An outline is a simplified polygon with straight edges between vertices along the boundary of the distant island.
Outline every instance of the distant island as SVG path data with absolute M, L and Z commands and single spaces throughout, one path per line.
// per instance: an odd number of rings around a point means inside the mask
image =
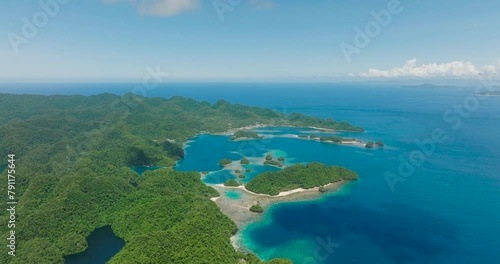
M 444 88 L 456 88 L 455 86 L 437 85 L 436 85 L 429 83 L 423 83 L 425 84 L 411 85 L 402 85 L 399 87 L 404 88 L 416 88 L 427 89 Z
M 260 204 L 254 204 L 256 205 L 251 206 L 249 210 L 252 212 L 256 213 L 260 213 L 264 212 L 264 210 Z
M 500 90 L 496 90 L 498 91 L 487 91 L 478 93 L 477 95 L 482 96 L 500 96 Z
M 382 141 L 372 142 L 374 141 L 370 141 L 366 143 L 365 147 L 371 149 L 377 147 L 384 147 L 384 143 Z
M 300 164 L 297 164 L 276 172 L 265 172 L 257 176 L 246 184 L 245 188 L 250 191 L 259 194 L 267 194 L 273 196 L 278 195 L 282 192 L 286 192 L 296 189 L 309 189 L 323 186 L 341 181 L 353 181 L 358 179 L 358 175 L 354 172 L 343 167 L 335 166 L 327 166 L 320 163 L 314 162 L 305 166 Z

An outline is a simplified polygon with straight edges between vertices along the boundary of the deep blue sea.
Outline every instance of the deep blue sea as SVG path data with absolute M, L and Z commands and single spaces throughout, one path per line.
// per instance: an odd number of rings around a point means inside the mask
M 362 148 L 286 138 L 256 141 L 254 145 L 241 146 L 241 142 L 231 142 L 225 136 L 200 135 L 187 145 L 185 160 L 179 163 L 177 170 L 217 171 L 221 169 L 216 163 L 222 158 L 241 159 L 242 154 L 258 156 L 278 150 L 285 154 L 288 162 L 299 163 L 315 161 L 349 167 L 360 175 L 360 180 L 343 188 L 341 192 L 310 201 L 285 203 L 274 205 L 266 211 L 262 221 L 251 224 L 242 230 L 245 246 L 263 259 L 285 257 L 301 263 L 500 263 L 500 97 L 475 98 L 473 88 L 408 88 L 371 84 L 167 84 L 147 92 L 146 96 L 164 96 L 180 95 L 210 102 L 223 98 L 230 102 L 272 108 L 285 113 L 299 112 L 310 115 L 348 121 L 367 130 L 361 134 L 343 133 L 363 140 L 383 140 L 387 146 L 382 149 L 370 150 Z M 38 87 L 37 93 L 51 94 L 58 93 L 65 94 L 72 93 L 93 94 L 107 92 L 121 94 L 131 91 L 135 86 L 131 84 L 92 84 L 22 85 L 2 84 L 0 90 L 5 93 L 8 89 L 21 93 L 33 93 L 34 87 Z M 205 181 L 220 182 L 225 176 L 216 176 Z M 388 183 L 386 175 L 392 175 Z M 464 102 L 468 107 L 462 109 Z

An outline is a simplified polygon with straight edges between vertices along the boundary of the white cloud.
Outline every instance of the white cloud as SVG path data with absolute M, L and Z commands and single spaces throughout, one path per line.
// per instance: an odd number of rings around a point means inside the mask
M 500 75 L 500 60 L 498 60 L 495 65 L 486 65 L 482 67 L 482 71 L 484 74 L 495 75 Z
M 364 77 L 384 77 L 388 78 L 409 77 L 415 77 L 419 78 L 428 77 L 476 77 L 483 74 L 496 75 L 500 75 L 500 59 L 493 65 L 485 65 L 478 69 L 473 63 L 466 61 L 456 61 L 440 64 L 432 63 L 434 64 L 427 64 L 417 65 L 417 61 L 415 58 L 408 61 L 401 67 L 396 67 L 389 70 L 382 70 L 370 68 L 367 72 L 360 73 L 359 76 Z
M 126 2 L 131 4 L 138 9 L 138 11 L 141 15 L 164 16 L 173 16 L 185 11 L 196 9 L 200 5 L 200 0 L 103 0 L 103 2 L 108 3 L 115 3 Z

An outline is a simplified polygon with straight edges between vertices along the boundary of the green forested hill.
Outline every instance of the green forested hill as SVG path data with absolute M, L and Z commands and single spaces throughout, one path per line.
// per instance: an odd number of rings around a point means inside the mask
M 272 172 L 265 172 L 257 176 L 247 183 L 245 187 L 249 190 L 256 193 L 273 195 L 277 195 L 281 192 L 288 191 L 301 188 L 306 189 L 310 189 L 316 187 L 320 187 L 332 183 L 344 180 L 348 181 L 357 180 L 358 176 L 356 173 L 346 168 L 338 166 L 327 166 L 321 163 L 314 162 L 305 166 L 301 164 L 296 164 L 280 171 Z
M 209 198 L 217 195 L 216 191 L 206 186 L 200 181 L 198 173 L 176 172 L 168 168 L 146 173 L 140 177 L 128 168 L 132 166 L 149 165 L 173 166 L 176 160 L 183 157 L 183 152 L 179 145 L 168 140 L 181 142 L 202 131 L 217 132 L 258 123 L 278 125 L 313 126 L 354 131 L 363 131 L 347 123 L 326 119 L 310 118 L 297 113 L 287 116 L 272 110 L 231 104 L 222 100 L 213 105 L 181 97 L 174 97 L 170 99 L 140 97 L 130 94 L 119 96 L 108 94 L 92 96 L 49 96 L 0 94 L 0 165 L 7 163 L 7 154 L 16 154 L 16 196 L 18 200 L 16 226 L 17 257 L 13 258 L 0 253 L 0 263 L 63 263 L 63 256 L 80 252 L 86 248 L 85 237 L 98 227 L 111 225 L 116 234 L 128 242 L 123 250 L 112 259 L 112 263 L 236 263 L 242 258 L 247 258 L 250 263 L 257 263 L 254 257 L 235 252 L 228 239 L 236 230 L 235 224 L 221 212 Z M 7 210 L 0 210 L 0 223 L 7 223 Z M 1 224 L 0 231 L 7 238 L 7 225 Z M 0 193 L 6 194 L 6 184 L 0 184 Z M 7 169 L 0 176 L 6 183 Z

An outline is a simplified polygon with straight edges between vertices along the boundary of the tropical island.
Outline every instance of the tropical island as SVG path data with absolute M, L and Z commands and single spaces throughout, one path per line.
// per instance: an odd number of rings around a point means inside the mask
M 263 136 L 259 136 L 256 132 L 252 131 L 238 130 L 240 131 L 235 132 L 231 138 L 230 139 L 230 140 L 247 139 L 261 139 L 262 137 Z
M 264 212 L 264 210 L 260 204 L 254 204 L 256 205 L 251 206 L 249 210 L 252 212 L 256 213 L 260 213 Z
M 372 142 L 374 141 L 370 141 L 366 143 L 365 147 L 371 149 L 375 148 L 376 147 L 380 147 L 378 148 L 384 147 L 384 143 L 382 141 Z
M 308 135 L 300 134 L 302 135 L 297 135 L 297 138 L 301 139 L 310 140 L 314 140 L 322 142 L 338 144 L 363 144 L 358 140 L 354 138 L 344 138 L 340 136 L 331 135 L 327 136 L 319 136 L 315 134 Z
M 272 155 L 268 154 L 267 154 L 263 163 L 265 165 L 275 166 L 279 167 L 283 167 L 283 166 L 282 162 L 284 161 L 284 157 L 282 157 L 278 158 L 278 161 L 274 160 Z
M 220 160 L 218 164 L 223 167 L 228 165 L 232 163 L 232 160 L 225 158 L 227 159 L 224 159 Z
M 250 163 L 250 161 L 246 158 L 242 158 L 244 159 L 241 159 L 240 163 L 243 165 L 251 164 Z
M 231 180 L 228 180 L 224 182 L 224 186 L 231 187 L 237 187 L 241 185 L 239 182 L 234 179 L 229 179 Z
M 126 245 L 109 263 L 137 262 L 170 263 L 261 263 L 256 256 L 238 251 L 232 245 L 230 239 L 237 230 L 235 223 L 210 200 L 219 196 L 218 192 L 201 181 L 199 172 L 179 172 L 172 169 L 176 162 L 184 157 L 183 142 L 200 133 L 222 133 L 237 127 L 246 127 L 264 124 L 275 126 L 319 127 L 339 131 L 362 132 L 362 128 L 332 119 L 315 118 L 296 113 L 288 115 L 269 109 L 237 105 L 221 100 L 213 104 L 181 97 L 163 98 L 148 98 L 131 94 L 120 96 L 109 94 L 89 96 L 52 96 L 0 94 L 0 156 L 6 157 L 13 152 L 16 156 L 16 171 L 19 176 L 16 181 L 17 215 L 22 221 L 16 222 L 17 263 L 64 263 L 64 256 L 83 252 L 87 247 L 86 237 L 94 230 L 109 225 L 115 234 L 126 241 Z M 272 182 L 263 174 L 248 187 L 258 192 L 274 194 L 279 191 L 297 187 L 317 186 L 334 179 L 328 176 L 325 181 L 294 181 Z M 137 166 L 160 166 L 164 168 L 139 175 L 129 168 Z M 9 263 L 14 260 L 6 254 L 0 254 L 0 263 Z M 8 211 L 1 210 L 0 221 L 8 223 Z M 4 237 L 8 237 L 7 225 L 1 225 L 0 230 Z M 274 260 L 266 263 L 291 263 L 285 260 Z M 6 184 L 0 186 L 0 192 L 6 193 Z M 6 179 L 7 169 L 0 175 Z M 285 175 L 277 173 L 279 179 Z
M 344 181 L 353 181 L 358 179 L 358 175 L 354 172 L 343 167 L 335 166 L 327 166 L 324 164 L 314 162 L 305 166 L 301 164 L 297 164 L 276 172 L 265 172 L 257 176 L 247 183 L 245 187 L 248 190 L 254 193 L 261 194 L 267 194 L 273 196 L 279 195 L 280 193 L 299 189 L 310 189 L 316 187 L 321 187 L 333 183 Z

